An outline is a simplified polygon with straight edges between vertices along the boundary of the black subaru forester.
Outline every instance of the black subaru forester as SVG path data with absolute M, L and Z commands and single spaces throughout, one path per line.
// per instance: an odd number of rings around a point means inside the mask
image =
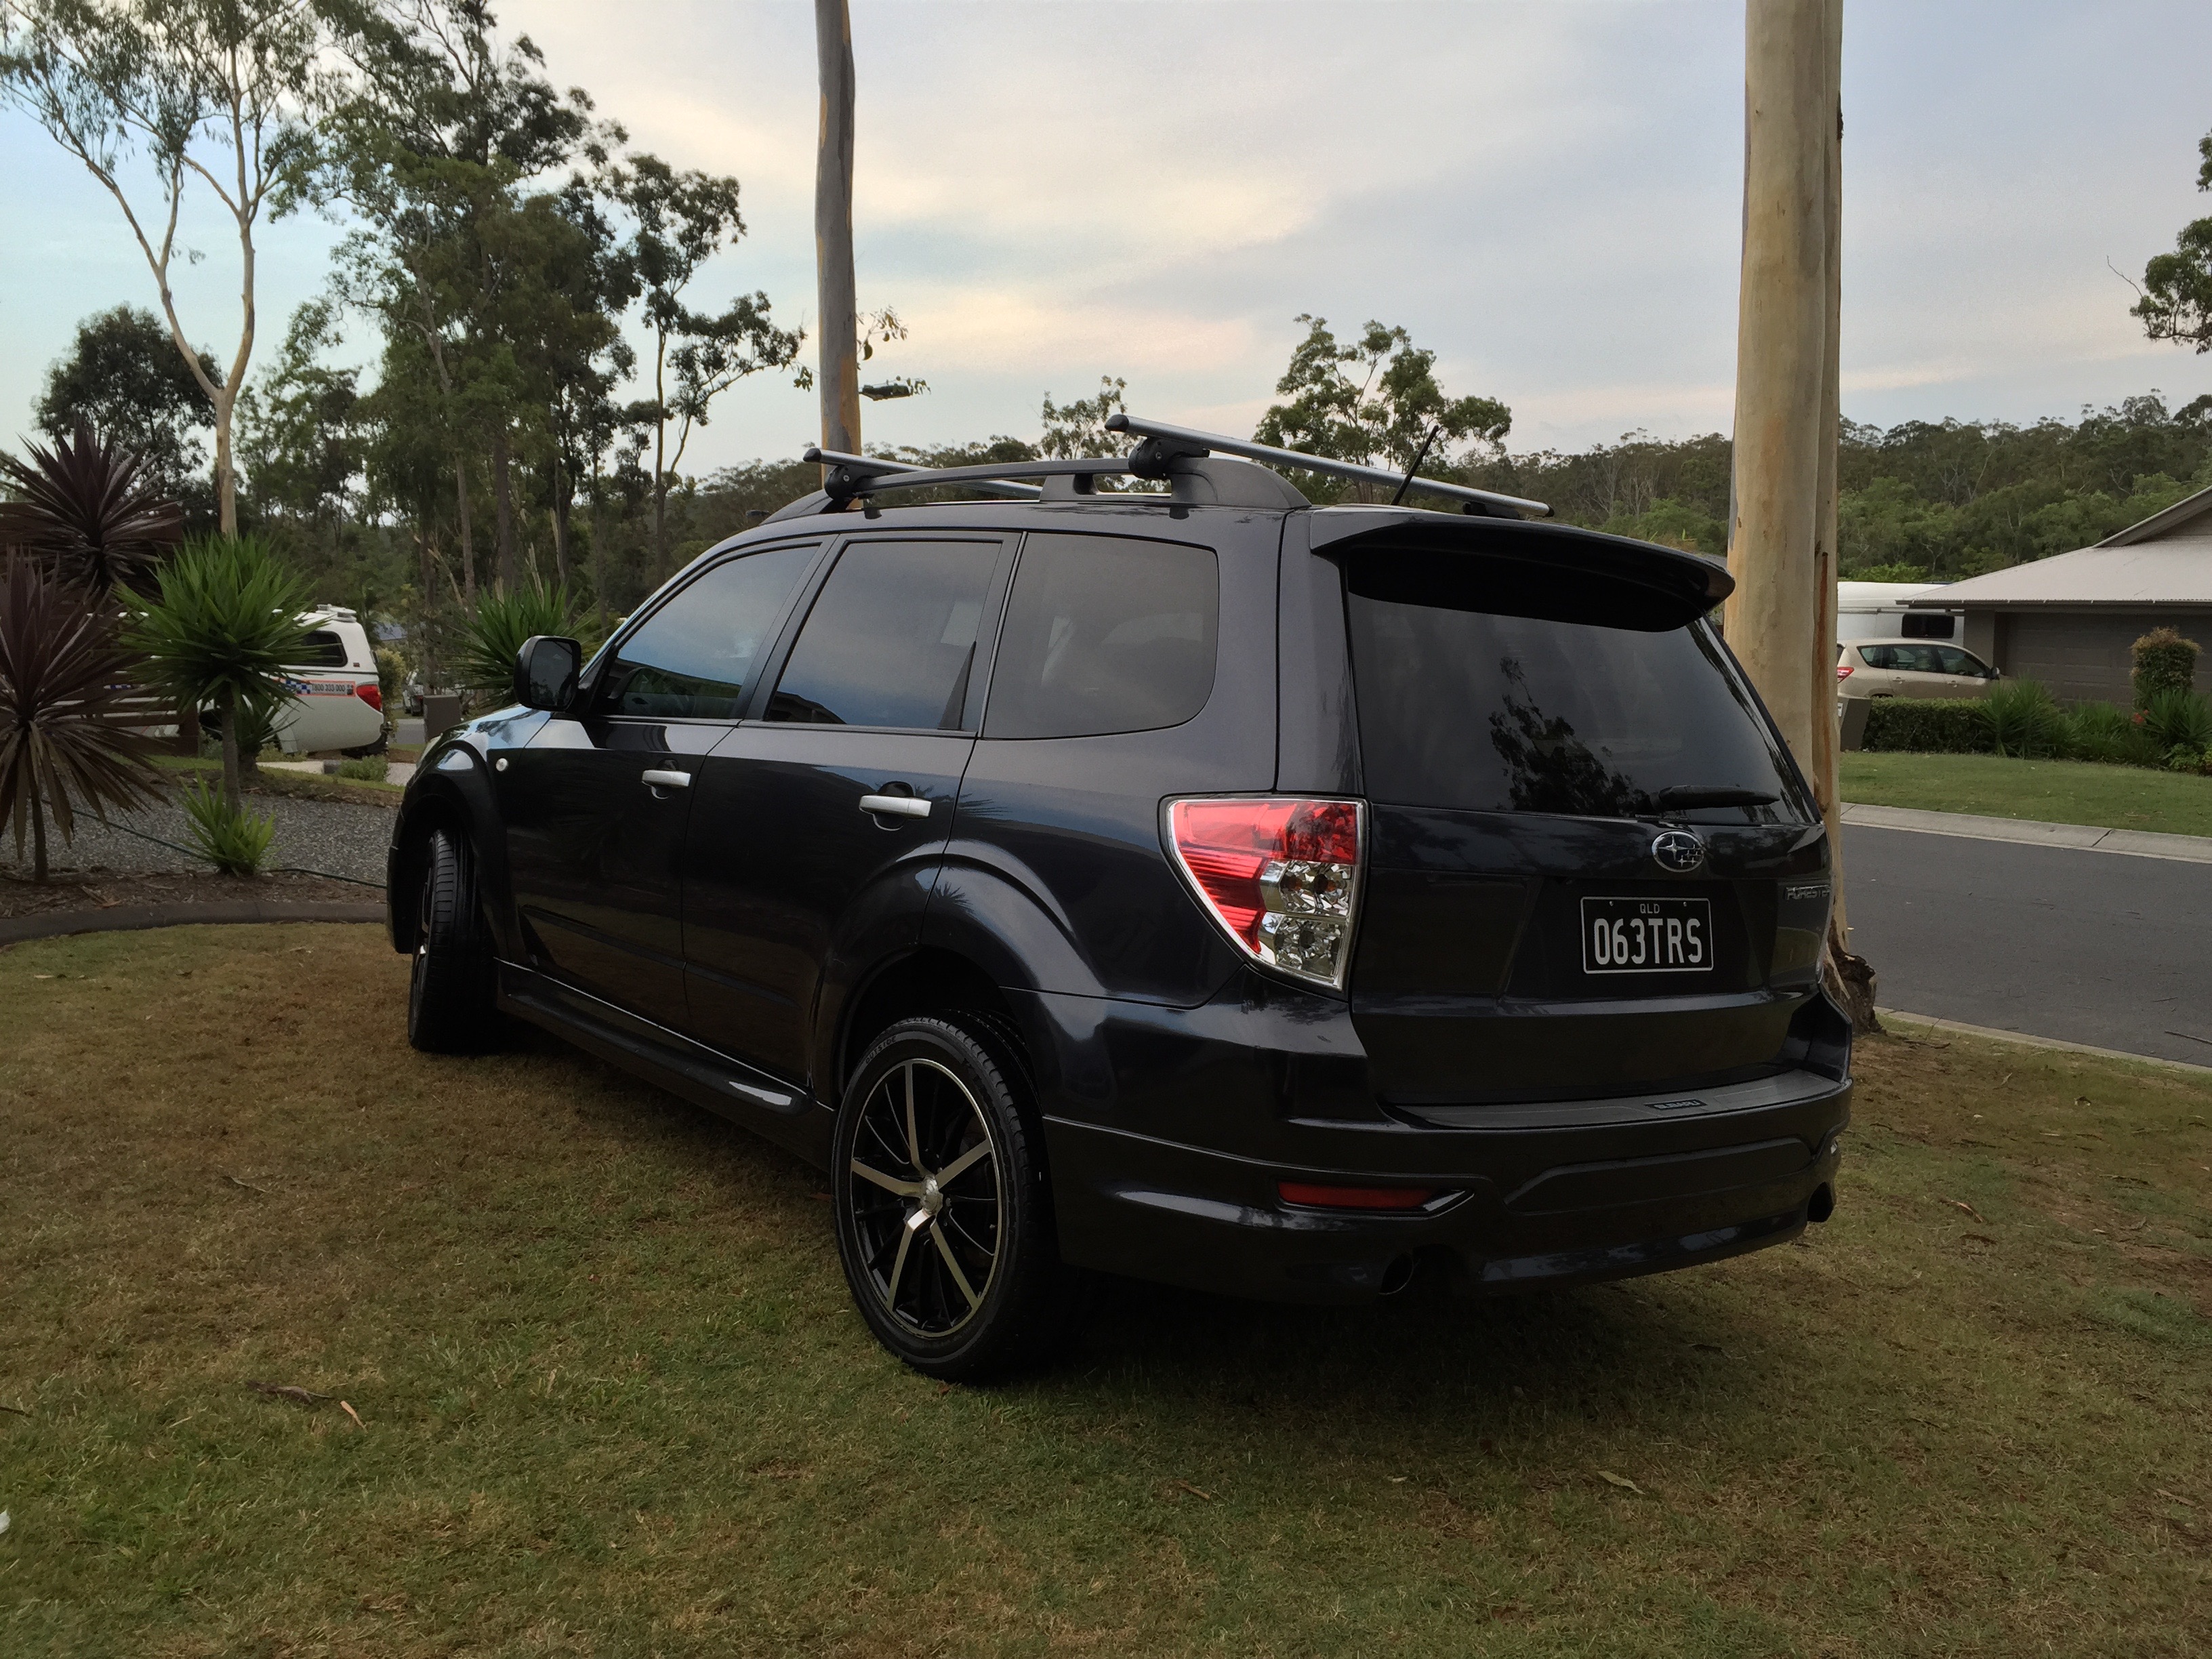
M 1850 1101 L 1850 1024 L 1820 988 L 1831 853 L 1814 799 L 1708 615 L 1731 580 L 1711 558 L 1522 518 L 1532 504 L 1413 480 L 1462 510 L 1314 506 L 1276 471 L 1206 452 L 1250 447 L 1133 422 L 1147 436 L 1130 457 L 929 474 L 841 457 L 825 489 L 695 560 L 584 665 L 573 641 L 542 637 L 523 647 L 514 705 L 446 733 L 427 749 L 398 815 L 388 864 L 392 941 L 413 957 L 410 1038 L 434 1052 L 488 1047 L 504 1013 L 531 1021 L 742 1123 L 830 1171 L 838 1248 L 856 1303 L 885 1346 L 923 1371 L 971 1378 L 1030 1357 L 1064 1323 L 1070 1267 L 1267 1298 L 1357 1303 L 1425 1280 L 1480 1292 L 1687 1267 L 1787 1240 L 1827 1216 Z M 1129 472 L 1164 483 L 1157 494 L 1100 489 Z

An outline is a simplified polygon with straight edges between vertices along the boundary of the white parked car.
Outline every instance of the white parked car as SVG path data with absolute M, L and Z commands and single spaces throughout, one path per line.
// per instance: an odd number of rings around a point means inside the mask
M 326 606 L 302 615 L 300 620 L 309 629 L 304 661 L 287 666 L 288 683 L 295 695 L 278 713 L 273 724 L 279 745 L 288 755 L 335 750 L 362 753 L 381 751 L 387 738 L 378 670 L 367 630 L 352 610 Z

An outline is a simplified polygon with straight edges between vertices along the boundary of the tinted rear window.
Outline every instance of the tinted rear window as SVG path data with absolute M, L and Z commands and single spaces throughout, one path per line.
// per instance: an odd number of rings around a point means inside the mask
M 1703 622 L 1657 633 L 1409 601 L 1406 566 L 1391 572 L 1386 599 L 1362 592 L 1361 560 L 1351 566 L 1348 603 L 1366 792 L 1378 802 L 1468 810 L 1626 817 L 1665 807 L 1711 822 L 1776 821 L 1805 815 L 1794 781 L 1714 635 Z M 1679 807 L 1656 799 L 1668 790 L 1743 790 L 1778 797 L 1774 806 Z M 1449 583 L 1463 598 L 1470 585 Z
M 1216 555 L 1207 548 L 1124 538 L 1048 533 L 1028 538 L 1012 588 L 993 676 L 985 734 L 995 738 L 1038 738 L 1142 731 L 1178 725 L 1197 714 L 1210 696 L 1215 672 L 1219 599 Z
M 304 647 L 295 660 L 295 665 L 342 668 L 348 665 L 349 659 L 346 643 L 341 635 L 332 630 L 314 630 L 306 635 Z

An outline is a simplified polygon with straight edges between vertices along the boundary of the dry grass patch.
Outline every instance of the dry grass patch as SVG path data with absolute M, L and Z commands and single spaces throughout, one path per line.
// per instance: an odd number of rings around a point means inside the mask
M 416 1056 L 399 1034 L 404 967 L 366 927 L 198 929 L 56 941 L 0 951 L 0 1652 L 30 1655 L 1341 1653 L 1770 1655 L 2194 1654 L 2212 1638 L 2212 1086 L 2177 1073 L 1975 1043 L 1864 1045 L 1860 1112 L 1835 1221 L 1794 1247 L 1688 1273 L 1559 1296 L 1324 1316 L 1127 1287 L 1109 1293 L 1083 1344 L 1053 1373 L 993 1391 L 945 1390 L 884 1358 L 848 1310 L 815 1175 L 741 1133 L 549 1042 L 477 1060 Z M 254 1381 L 332 1396 L 304 1403 L 252 1390 Z

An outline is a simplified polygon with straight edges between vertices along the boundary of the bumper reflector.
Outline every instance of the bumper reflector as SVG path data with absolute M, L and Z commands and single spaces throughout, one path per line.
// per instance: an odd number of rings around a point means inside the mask
M 1278 1182 L 1279 1194 L 1284 1203 L 1310 1207 L 1387 1211 L 1401 1211 L 1419 1208 L 1437 1195 L 1433 1189 L 1390 1187 L 1387 1188 L 1326 1185 L 1285 1182 Z

